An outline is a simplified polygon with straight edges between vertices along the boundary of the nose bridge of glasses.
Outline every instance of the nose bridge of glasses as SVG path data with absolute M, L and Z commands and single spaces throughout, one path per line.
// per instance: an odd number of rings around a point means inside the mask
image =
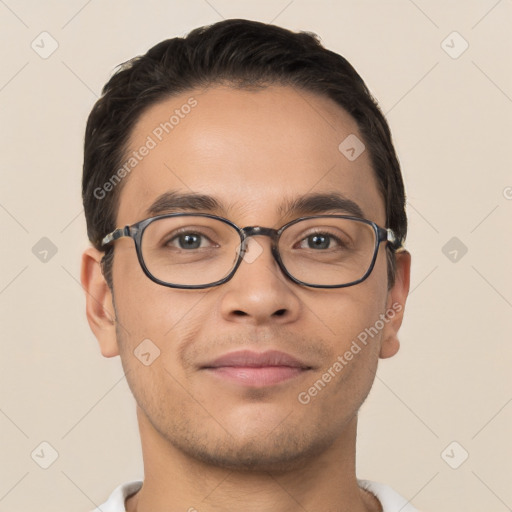
M 244 239 L 255 236 L 266 236 L 270 237 L 274 242 L 277 237 L 277 230 L 270 228 L 263 227 L 259 226 L 249 226 L 241 229 Z
M 252 263 L 263 251 L 262 244 L 259 243 L 252 237 L 263 236 L 271 238 L 271 251 L 275 258 L 276 243 L 278 236 L 278 232 L 276 229 L 257 226 L 249 226 L 240 229 L 242 236 L 242 242 L 240 248 L 244 252 L 243 258 L 245 262 Z M 249 249 L 249 244 L 252 239 L 253 249 Z M 248 250 L 249 254 L 246 254 Z

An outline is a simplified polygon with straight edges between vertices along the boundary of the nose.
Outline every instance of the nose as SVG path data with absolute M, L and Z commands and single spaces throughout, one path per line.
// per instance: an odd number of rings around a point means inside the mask
M 222 288 L 221 311 L 223 318 L 229 321 L 260 325 L 266 323 L 278 323 L 282 324 L 292 322 L 300 316 L 301 302 L 296 294 L 298 286 L 285 276 L 273 256 L 271 250 L 271 240 L 265 236 L 251 236 L 246 242 L 247 250 L 242 261 L 235 274 Z

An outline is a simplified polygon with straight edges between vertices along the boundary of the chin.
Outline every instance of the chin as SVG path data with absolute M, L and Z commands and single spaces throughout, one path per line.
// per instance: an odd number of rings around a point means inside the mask
M 187 455 L 208 465 L 236 471 L 261 472 L 285 472 L 305 467 L 310 463 L 312 458 L 317 457 L 332 444 L 332 440 L 313 437 L 295 426 L 289 426 L 282 428 L 278 426 L 271 431 L 267 428 L 263 430 L 252 428 L 251 433 L 238 431 L 232 428 L 221 437 L 215 439 L 210 436 L 202 437 L 198 431 L 193 435 L 185 439 L 174 440 L 173 444 Z

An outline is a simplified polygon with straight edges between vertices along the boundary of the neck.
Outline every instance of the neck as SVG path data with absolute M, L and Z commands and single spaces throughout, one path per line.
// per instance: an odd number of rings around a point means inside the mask
M 299 510 L 331 510 L 339 512 L 376 512 L 382 510 L 376 498 L 358 487 L 355 471 L 355 449 L 357 416 L 351 420 L 335 443 L 305 460 L 297 461 L 290 467 L 265 470 L 231 469 L 211 465 L 192 458 L 172 445 L 155 430 L 141 409 L 137 407 L 137 412 L 141 436 L 145 477 L 141 490 L 126 501 L 127 512 L 176 512 L 180 511 L 197 512 L 215 511 L 234 512 L 242 509 L 247 512 L 270 510 L 274 512 L 295 512 Z

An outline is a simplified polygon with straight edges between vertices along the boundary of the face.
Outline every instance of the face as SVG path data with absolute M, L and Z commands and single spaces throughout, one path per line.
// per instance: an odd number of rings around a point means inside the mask
M 381 244 L 373 272 L 364 282 L 348 288 L 318 289 L 298 285 L 285 277 L 270 253 L 271 238 L 259 236 L 255 240 L 263 251 L 252 261 L 243 261 L 232 279 L 217 287 L 195 290 L 174 289 L 156 284 L 144 274 L 138 262 L 133 239 L 122 238 L 115 242 L 113 278 L 117 323 L 114 355 L 118 350 L 130 386 L 147 425 L 173 446 L 194 458 L 228 468 L 274 468 L 297 464 L 337 441 L 357 413 L 372 384 L 378 358 L 393 355 L 398 348 L 396 338 L 398 310 L 393 320 L 381 321 L 394 300 L 393 289 L 388 290 L 385 245 Z M 154 105 L 141 116 L 131 135 L 130 152 L 146 144 L 150 135 L 156 144 L 125 179 L 120 196 L 117 226 L 130 225 L 150 216 L 149 208 L 164 192 L 194 193 L 213 196 L 222 208 L 201 211 L 226 217 L 239 226 L 261 226 L 277 228 L 306 213 L 284 213 L 280 205 L 311 193 L 337 193 L 357 203 L 366 218 L 385 228 L 385 211 L 367 151 L 351 162 L 337 147 L 351 133 L 361 138 L 355 120 L 329 99 L 278 85 L 257 91 L 239 90 L 220 86 L 203 91 L 195 90 Z M 242 350 L 259 353 L 277 349 L 300 361 L 306 369 L 284 370 L 244 381 L 239 374 L 204 368 L 221 356 Z M 149 340 L 152 360 L 157 346 L 161 354 L 146 366 L 133 354 L 143 340 Z M 168 133 L 156 130 L 178 109 L 179 119 Z M 363 344 L 361 334 L 371 327 L 378 331 Z M 359 352 L 352 348 L 352 357 L 344 357 L 358 339 Z M 348 212 L 326 210 L 326 214 Z

